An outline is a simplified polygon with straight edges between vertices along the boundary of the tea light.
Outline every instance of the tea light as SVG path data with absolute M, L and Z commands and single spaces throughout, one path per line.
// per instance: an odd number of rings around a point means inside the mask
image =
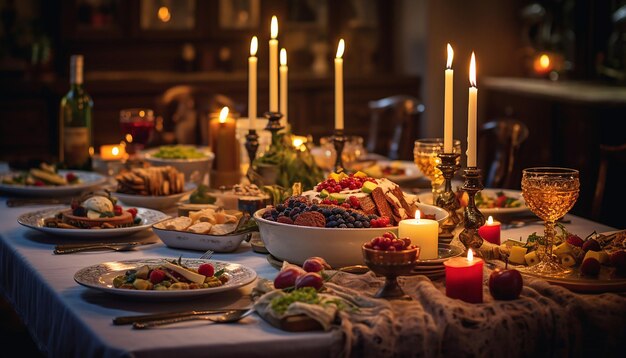
M 438 258 L 438 233 L 439 229 L 437 221 L 426 219 L 420 219 L 420 210 L 416 210 L 415 219 L 407 219 L 399 222 L 398 235 L 400 237 L 410 237 L 412 245 L 420 247 L 419 259 L 434 259 Z
M 467 258 L 457 257 L 444 261 L 446 278 L 446 295 L 451 298 L 460 299 L 469 303 L 482 303 L 483 299 L 483 270 L 484 262 L 479 258 L 474 258 L 472 250 L 469 248 Z
M 102 145 L 100 148 L 100 158 L 105 161 L 112 160 L 120 160 L 125 158 L 126 154 L 125 146 L 122 146 L 118 144 L 111 145 Z
M 494 221 L 492 216 L 489 216 L 487 221 L 485 225 L 484 225 L 478 229 L 478 234 L 485 240 L 493 244 L 500 245 L 501 241 L 501 223 L 497 221 Z

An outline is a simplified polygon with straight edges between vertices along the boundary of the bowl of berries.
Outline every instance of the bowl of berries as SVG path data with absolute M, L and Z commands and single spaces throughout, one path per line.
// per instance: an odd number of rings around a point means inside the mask
M 276 258 L 300 265 L 308 258 L 314 256 L 324 257 L 332 267 L 339 267 L 355 265 L 362 265 L 364 261 L 361 252 L 361 246 L 373 237 L 381 236 L 388 231 L 397 234 L 397 227 L 390 217 L 374 213 L 368 213 L 360 208 L 349 207 L 346 205 L 324 204 L 320 201 L 303 196 L 295 196 L 288 199 L 283 203 L 256 211 L 254 217 L 259 227 L 261 238 L 267 250 Z M 445 210 L 431 205 L 416 203 L 417 207 L 423 215 L 442 221 L 446 219 L 448 214 Z
M 388 298 L 401 297 L 405 295 L 397 282 L 396 277 L 403 275 L 407 275 L 411 273 L 419 256 L 420 248 L 411 244 L 410 238 L 398 238 L 395 233 L 388 231 L 374 238 L 362 245 L 362 254 L 366 265 L 374 272 L 385 277 L 385 283 L 375 296 L 381 298 Z

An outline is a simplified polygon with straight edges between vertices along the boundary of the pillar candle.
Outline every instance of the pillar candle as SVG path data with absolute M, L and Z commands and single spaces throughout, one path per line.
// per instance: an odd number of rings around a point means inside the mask
M 279 108 L 278 107 L 278 40 L 276 39 L 278 34 L 278 24 L 276 16 L 273 16 L 271 22 L 271 38 L 269 42 L 269 53 L 270 59 L 269 64 L 270 68 L 269 69 L 270 81 L 269 85 L 270 95 L 270 101 L 269 108 L 270 112 L 278 112 Z
M 209 144 L 215 155 L 213 167 L 215 171 L 230 171 L 239 170 L 239 164 L 238 143 L 236 139 L 236 122 L 233 118 L 228 116 L 229 111 L 227 106 L 221 110 L 219 117 L 211 119 L 210 128 Z
M 286 51 L 283 47 L 280 52 L 280 66 L 279 70 L 280 74 L 280 111 L 283 115 L 281 121 L 284 127 L 288 122 L 288 78 L 287 55 Z
M 406 237 L 410 238 L 412 244 L 420 247 L 419 259 L 422 260 L 434 259 L 438 258 L 438 234 L 439 228 L 436 220 L 421 219 L 419 209 L 415 215 L 415 219 L 407 219 L 399 222 L 398 232 L 398 236 L 402 238 Z
M 343 39 L 340 39 L 337 50 L 336 57 L 334 61 L 335 65 L 335 130 L 343 130 L 344 126 L 343 91 L 343 58 L 342 58 L 345 48 L 345 43 Z
M 478 234 L 485 240 L 493 244 L 500 245 L 501 241 L 501 223 L 497 221 L 494 221 L 492 216 L 489 216 L 488 219 L 484 225 L 478 229 Z
M 444 118 L 444 153 L 452 153 L 453 129 L 453 75 L 454 73 L 451 67 L 454 53 L 450 44 L 447 44 L 447 50 L 448 54 L 447 61 L 447 68 L 445 71 L 445 83 Z
M 248 108 L 249 125 L 249 129 L 256 129 L 257 109 L 257 66 L 258 60 L 256 56 L 258 48 L 258 41 L 256 36 L 254 36 L 251 41 L 250 50 L 250 56 L 248 60 L 249 73 L 248 84 L 249 89 Z
M 476 70 L 475 55 L 473 51 L 472 53 L 470 67 L 470 82 L 471 86 L 469 89 L 468 114 L 468 126 L 467 149 L 467 167 L 476 167 L 476 137 L 477 125 L 476 121 L 477 113 L 477 99 L 476 76 Z
M 444 262 L 445 267 L 446 285 L 446 295 L 451 298 L 460 299 L 469 303 L 482 303 L 483 299 L 483 260 L 473 257 L 473 252 L 469 248 L 467 258 L 459 257 L 452 258 Z

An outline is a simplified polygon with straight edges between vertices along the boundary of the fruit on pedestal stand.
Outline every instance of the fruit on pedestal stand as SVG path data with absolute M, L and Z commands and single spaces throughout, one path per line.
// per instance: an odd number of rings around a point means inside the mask
M 498 300 L 512 300 L 518 298 L 522 290 L 523 284 L 523 279 L 519 271 L 512 269 L 507 269 L 505 266 L 505 269 L 497 268 L 490 274 L 489 281 L 489 289 L 492 296 Z
M 288 268 L 281 270 L 276 277 L 274 281 L 274 287 L 278 289 L 282 289 L 287 288 L 294 287 L 296 282 L 297 278 L 305 274 L 306 272 L 300 268 L 294 267 L 288 267 Z

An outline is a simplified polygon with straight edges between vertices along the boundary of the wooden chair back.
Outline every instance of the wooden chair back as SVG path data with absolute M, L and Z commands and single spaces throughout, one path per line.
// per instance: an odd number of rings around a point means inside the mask
M 481 150 L 480 157 L 482 161 L 481 165 L 485 174 L 485 186 L 499 188 L 515 188 L 519 187 L 519 180 L 513 176 L 516 161 L 516 157 L 522 144 L 529 136 L 529 130 L 526 124 L 518 120 L 514 119 L 505 118 L 488 122 L 482 125 L 479 132 L 480 146 Z
M 597 221 L 601 218 L 608 173 L 610 167 L 614 170 L 619 168 L 622 169 L 626 163 L 626 144 L 616 146 L 600 145 L 600 161 L 598 173 L 591 214 L 592 218 Z

